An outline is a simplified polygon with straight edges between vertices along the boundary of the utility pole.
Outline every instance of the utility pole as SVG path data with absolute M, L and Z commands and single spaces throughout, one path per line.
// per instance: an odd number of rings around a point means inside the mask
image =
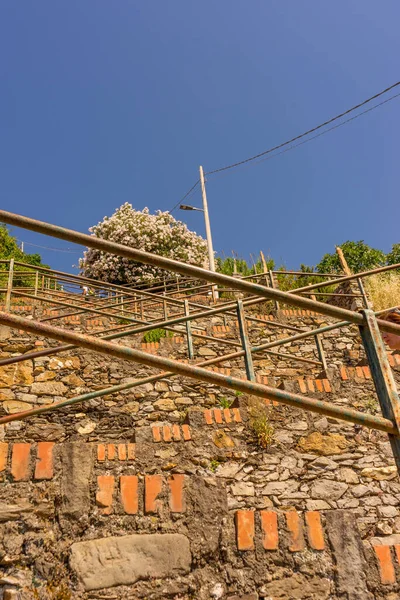
M 205 220 L 206 235 L 208 250 L 209 262 L 210 270 L 214 272 L 216 271 L 215 266 L 214 253 L 213 248 L 211 231 L 209 217 L 207 200 L 205 184 L 203 168 L 201 165 L 199 169 L 201 189 L 202 195 L 204 216 Z M 217 286 L 212 286 L 214 300 L 218 299 L 219 295 L 218 296 Z

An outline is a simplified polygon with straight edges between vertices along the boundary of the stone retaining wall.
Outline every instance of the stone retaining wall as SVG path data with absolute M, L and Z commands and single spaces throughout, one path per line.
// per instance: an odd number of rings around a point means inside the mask
M 176 376 L 23 421 L 12 422 L 0 429 L 0 582 L 4 600 L 11 598 L 50 600 L 79 599 L 193 599 L 226 598 L 230 600 L 281 599 L 395 599 L 400 594 L 400 486 L 387 435 L 275 403 L 266 403 L 191 379 Z M 11 413 L 153 374 L 153 369 L 76 349 L 68 352 L 0 368 L 0 414 Z M 259 381 L 343 406 L 377 413 L 378 404 L 356 328 L 347 327 L 323 336 L 329 372 L 271 355 L 254 360 Z M 2 357 L 57 344 L 2 327 L 0 334 Z M 250 337 L 254 345 L 291 334 L 270 326 L 249 322 Z M 208 334 L 238 341 L 235 322 L 215 317 L 211 323 L 203 322 Z M 329 322 L 313 315 L 282 313 L 274 317 L 284 324 L 310 327 Z M 187 360 L 185 339 L 163 339 L 154 352 Z M 229 346 L 195 338 L 196 360 L 232 351 Z M 273 430 L 272 442 L 265 449 L 258 444 L 254 418 L 264 419 Z M 284 349 L 289 354 L 316 359 L 315 345 L 305 339 Z M 229 374 L 244 377 L 244 362 L 237 360 L 220 365 Z M 400 374 L 399 355 L 392 355 L 390 364 L 398 382 Z M 141 348 L 141 337 L 128 343 Z

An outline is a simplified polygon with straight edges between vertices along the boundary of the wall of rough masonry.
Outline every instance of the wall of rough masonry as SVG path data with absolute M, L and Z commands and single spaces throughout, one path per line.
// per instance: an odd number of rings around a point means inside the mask
M 261 406 L 274 430 L 272 442 L 266 449 L 257 444 L 252 426 L 252 398 L 191 379 L 176 376 L 21 421 L 15 421 L 0 427 L 0 598 L 41 599 L 219 599 L 377 599 L 395 600 L 400 592 L 400 484 L 386 434 L 270 402 Z M 154 369 L 77 349 L 0 368 L 0 415 L 10 414 L 153 374 Z M 329 370 L 265 353 L 254 360 L 258 381 L 340 405 L 378 413 L 378 404 L 357 329 L 350 326 L 327 333 L 322 339 Z M 293 333 L 272 326 L 272 321 L 305 329 L 331 323 L 328 319 L 296 311 L 281 311 L 273 316 L 259 315 L 266 323 L 248 322 L 251 342 L 257 344 L 285 337 Z M 4 327 L 0 329 L 1 358 L 58 344 Z M 165 356 L 188 359 L 184 334 L 144 347 L 141 337 L 121 341 Z M 239 341 L 235 320 L 218 316 L 200 323 L 209 335 L 233 342 Z M 196 360 L 232 351 L 231 345 L 194 338 Z M 316 346 L 311 338 L 282 347 L 288 356 L 317 359 Z M 246 376 L 242 359 L 214 367 L 236 376 Z M 94 332 L 104 324 L 95 319 L 90 323 L 71 322 L 68 327 Z M 400 355 L 388 356 L 398 384 L 400 380 Z M 22 307 L 20 314 L 30 314 L 30 309 Z

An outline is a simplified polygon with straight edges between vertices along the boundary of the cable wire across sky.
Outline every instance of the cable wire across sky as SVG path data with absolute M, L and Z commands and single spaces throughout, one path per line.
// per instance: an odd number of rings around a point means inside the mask
M 294 142 L 316 131 L 337 120 L 381 96 L 400 85 L 400 80 L 392 85 L 367 99 L 336 116 L 331 118 L 323 123 L 301 134 L 296 136 L 291 139 L 269 149 L 246 159 L 205 173 L 206 175 L 210 175 L 237 167 L 243 164 L 253 161 Z
M 255 164 L 265 161 L 285 153 L 313 140 L 318 138 L 327 133 L 355 120 L 361 116 L 371 112 L 376 109 L 399 97 L 400 93 L 396 94 L 357 114 L 352 117 L 298 143 L 293 145 L 293 142 L 300 140 L 336 121 L 376 99 L 399 86 L 400 81 L 397 82 L 356 105 L 305 132 L 269 149 L 251 157 L 223 167 L 206 172 L 205 175 L 215 175 L 244 165 Z M 172 213 L 182 202 L 193 194 L 197 185 L 199 184 L 199 179 L 176 204 L 167 212 Z M 281 148 L 286 148 L 280 152 L 273 153 Z

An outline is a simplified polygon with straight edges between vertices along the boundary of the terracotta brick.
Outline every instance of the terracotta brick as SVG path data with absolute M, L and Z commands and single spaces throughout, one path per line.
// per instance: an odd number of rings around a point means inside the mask
M 189 425 L 185 424 L 183 424 L 182 427 L 183 436 L 185 441 L 188 441 L 192 439 Z
M 163 438 L 165 442 L 170 442 L 172 441 L 171 430 L 169 426 L 168 425 L 164 425 L 166 426 L 163 426 Z
M 97 486 L 98 488 L 96 496 L 96 504 L 102 508 L 101 512 L 106 515 L 111 514 L 112 510 L 113 497 L 114 489 L 114 476 L 110 475 L 103 475 L 97 477 Z
M 376 555 L 380 574 L 381 582 L 384 585 L 388 584 L 392 584 L 396 582 L 395 572 L 393 563 L 392 559 L 390 546 L 381 545 L 373 547 Z
M 7 465 L 8 451 L 8 443 L 0 443 L 0 472 L 5 470 Z
M 313 380 L 309 379 L 307 379 L 307 383 L 308 389 L 310 392 L 315 392 L 315 389 Z
M 238 510 L 236 513 L 236 526 L 237 546 L 238 550 L 250 550 L 254 548 L 254 512 L 249 510 Z
M 323 379 L 322 381 L 323 383 L 324 391 L 328 393 L 332 392 L 331 386 L 329 380 L 327 379 Z
M 296 511 L 289 511 L 285 513 L 286 519 L 287 528 L 290 534 L 289 547 L 290 552 L 296 552 L 301 551 L 305 548 L 305 544 L 302 529 L 302 524 L 299 515 Z
M 160 500 L 156 499 L 162 490 L 162 475 L 145 475 L 145 513 L 153 513 L 157 512 L 160 506 Z
M 390 366 L 394 367 L 395 366 L 395 362 L 394 358 L 392 354 L 389 354 L 388 357 L 388 359 Z
M 37 480 L 48 480 L 52 479 L 53 475 L 53 451 L 55 444 L 54 442 L 39 442 L 37 446 L 37 462 L 36 462 L 34 478 Z
M 397 561 L 400 566 L 400 545 L 398 544 L 397 543 L 394 547 Z
M 168 479 L 169 493 L 169 504 L 171 511 L 175 513 L 179 513 L 184 512 L 183 485 L 184 486 L 184 474 L 174 474 Z
M 14 443 L 12 447 L 12 451 L 11 472 L 12 476 L 15 481 L 24 481 L 28 480 L 30 475 L 29 470 L 30 454 L 31 444 L 25 443 Z
M 340 367 L 340 373 L 342 380 L 348 380 L 348 375 L 345 367 L 341 366 L 343 367 Z
M 130 514 L 137 514 L 138 510 L 138 477 L 134 475 L 120 475 L 120 485 L 121 499 L 122 503 L 125 513 Z
M 315 382 L 316 387 L 319 392 L 323 392 L 323 385 L 321 380 L 320 379 L 316 379 Z
M 110 460 L 114 460 L 116 456 L 116 448 L 114 444 L 108 444 L 107 447 L 108 459 Z
M 298 379 L 298 382 L 301 394 L 302 393 L 307 393 L 307 387 L 304 380 L 300 379 Z
M 269 550 L 277 550 L 279 541 L 277 513 L 272 511 L 267 511 L 264 510 L 260 512 L 261 517 L 261 523 L 263 535 L 263 545 L 264 549 Z
M 222 411 L 219 409 L 213 409 L 213 411 L 215 422 L 219 424 L 223 423 L 222 415 Z
M 240 415 L 240 411 L 238 408 L 234 408 L 232 409 L 234 421 L 237 423 L 241 423 L 242 422 L 241 413 Z
M 348 367 L 348 370 L 349 378 L 355 378 L 356 374 L 355 368 L 353 367 Z
M 371 375 L 370 368 L 367 366 L 363 366 L 362 368 L 364 375 L 365 378 L 367 379 L 371 379 Z
M 213 424 L 212 411 L 208 409 L 204 411 L 204 415 L 206 423 L 209 425 Z
M 180 429 L 179 425 L 175 424 L 172 427 L 172 432 L 173 440 L 175 441 L 179 441 L 181 440 L 181 436 Z
M 106 457 L 106 448 L 104 444 L 98 444 L 97 449 L 97 457 L 98 461 L 104 461 Z
M 395 361 L 397 365 L 400 365 L 400 355 L 396 354 L 394 356 Z
M 356 368 L 356 376 L 359 378 L 364 379 L 364 373 L 362 367 L 358 366 Z
M 134 460 L 135 458 L 135 444 L 133 443 L 128 443 L 127 446 L 127 454 L 128 460 Z
M 307 533 L 308 540 L 310 545 L 312 549 L 317 550 L 324 550 L 325 546 L 320 514 L 318 511 L 309 511 L 305 513 L 305 517 Z
M 118 459 L 121 461 L 125 461 L 127 458 L 127 453 L 126 444 L 118 444 Z
M 223 408 L 223 413 L 226 423 L 230 423 L 232 422 L 230 410 L 229 408 L 225 408 L 224 410 Z
M 161 431 L 159 426 L 152 426 L 152 430 L 153 440 L 155 442 L 161 442 L 162 440 L 161 435 Z

